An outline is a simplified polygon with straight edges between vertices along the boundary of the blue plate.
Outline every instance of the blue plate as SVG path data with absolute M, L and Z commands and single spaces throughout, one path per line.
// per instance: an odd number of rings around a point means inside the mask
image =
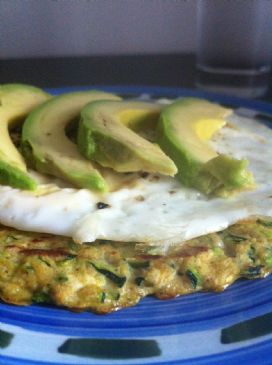
M 34 305 L 27 307 L 18 307 L 1 303 L 0 308 L 0 364 L 10 365 L 35 364 L 72 364 L 83 365 L 92 364 L 99 365 L 146 364 L 229 365 L 247 364 L 252 365 L 272 364 L 271 354 L 272 346 L 272 276 L 265 279 L 252 281 L 240 280 L 221 294 L 199 293 L 180 297 L 172 300 L 162 301 L 150 297 L 142 300 L 137 306 L 102 316 L 89 313 L 74 313 L 64 309 L 51 306 Z M 248 115 L 269 125 L 272 112 L 272 105 L 257 101 L 222 96 L 211 93 L 173 88 L 141 87 L 116 87 L 94 88 L 130 96 L 144 94 L 148 98 L 190 96 L 204 98 L 237 108 L 241 114 Z M 73 87 L 47 90 L 54 94 L 85 89 Z

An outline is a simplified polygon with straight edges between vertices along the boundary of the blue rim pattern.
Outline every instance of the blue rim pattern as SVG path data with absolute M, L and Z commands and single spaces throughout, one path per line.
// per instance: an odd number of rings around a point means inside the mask
M 160 301 L 153 298 L 145 298 L 137 306 L 101 317 L 88 312 L 76 314 L 60 308 L 34 305 L 29 307 L 17 307 L 5 304 L 0 304 L 0 364 L 12 365 L 31 364 L 94 364 L 98 365 L 109 364 L 183 364 L 192 365 L 239 364 L 247 362 L 252 365 L 272 364 L 270 357 L 272 345 L 272 276 L 265 279 L 252 281 L 240 280 L 221 294 L 201 293 L 180 297 L 169 301 Z M 207 92 L 165 87 L 101 86 L 91 88 L 123 94 L 148 94 L 152 97 L 200 97 L 236 107 L 247 108 L 266 115 L 272 114 L 272 105 L 262 102 L 220 95 Z M 47 90 L 53 94 L 88 89 L 88 87 L 72 87 Z M 258 327 L 257 317 L 261 323 L 265 319 L 267 325 L 263 329 Z M 129 347 L 129 353 L 122 350 L 122 346 Z M 137 345 L 141 346 L 141 351 L 137 350 Z M 97 351 L 101 346 L 102 352 Z M 224 343 L 224 336 L 228 339 Z

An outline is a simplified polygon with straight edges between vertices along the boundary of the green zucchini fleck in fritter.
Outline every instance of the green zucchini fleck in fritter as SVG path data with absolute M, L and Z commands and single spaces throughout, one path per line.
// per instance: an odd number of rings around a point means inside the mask
M 187 269 L 186 274 L 190 281 L 193 289 L 196 289 L 199 284 L 200 286 L 200 278 L 198 273 L 194 270 L 188 270 Z

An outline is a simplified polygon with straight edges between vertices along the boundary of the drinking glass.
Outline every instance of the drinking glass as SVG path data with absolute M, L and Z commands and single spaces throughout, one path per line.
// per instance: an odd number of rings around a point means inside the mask
M 198 87 L 203 89 L 246 97 L 257 97 L 265 94 L 268 87 L 269 75 L 272 57 L 272 0 L 198 0 L 197 7 L 197 76 L 196 83 Z

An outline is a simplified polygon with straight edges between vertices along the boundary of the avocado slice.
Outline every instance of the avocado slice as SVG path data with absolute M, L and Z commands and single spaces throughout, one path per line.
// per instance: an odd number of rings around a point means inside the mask
M 231 114 L 231 110 L 205 100 L 190 98 L 185 98 L 177 101 L 164 108 L 161 114 L 157 129 L 157 140 L 162 149 L 171 157 L 178 167 L 178 171 L 177 178 L 184 184 L 195 188 L 209 195 L 227 196 L 234 192 L 241 190 L 250 188 L 254 186 L 254 182 L 252 174 L 246 170 L 247 160 L 238 160 L 226 155 L 218 155 L 209 145 L 207 141 L 217 130 L 223 127 L 226 123 L 224 119 Z
M 58 177 L 68 181 L 80 188 L 86 188 L 103 192 L 107 190 L 107 184 L 97 169 L 79 153 L 76 144 L 71 141 L 67 136 L 65 132 L 66 128 L 79 114 L 84 105 L 92 101 L 102 99 L 107 99 L 120 100 L 118 96 L 108 93 L 96 91 L 91 91 L 67 93 L 55 97 L 43 104 L 29 115 L 24 124 L 22 132 L 22 151 L 29 164 L 38 171 Z
M 154 172 L 173 176 L 177 171 L 176 167 L 172 160 L 156 145 L 147 140 L 150 130 L 154 130 L 162 107 L 157 104 L 133 101 L 98 101 L 89 104 L 82 110 L 78 133 L 78 146 L 83 155 L 87 158 L 95 161 L 105 167 L 109 167 L 119 172 L 130 172 L 139 171 Z M 141 137 L 141 130 L 146 138 Z
M 25 161 L 13 143 L 10 137 L 9 130 L 10 129 L 17 126 L 27 115 L 31 110 L 39 104 L 48 99 L 50 95 L 37 88 L 32 86 L 21 84 L 4 84 L 0 86 L 0 184 L 7 185 L 17 188 L 29 190 L 34 190 L 37 186 L 36 182 L 27 172 Z

